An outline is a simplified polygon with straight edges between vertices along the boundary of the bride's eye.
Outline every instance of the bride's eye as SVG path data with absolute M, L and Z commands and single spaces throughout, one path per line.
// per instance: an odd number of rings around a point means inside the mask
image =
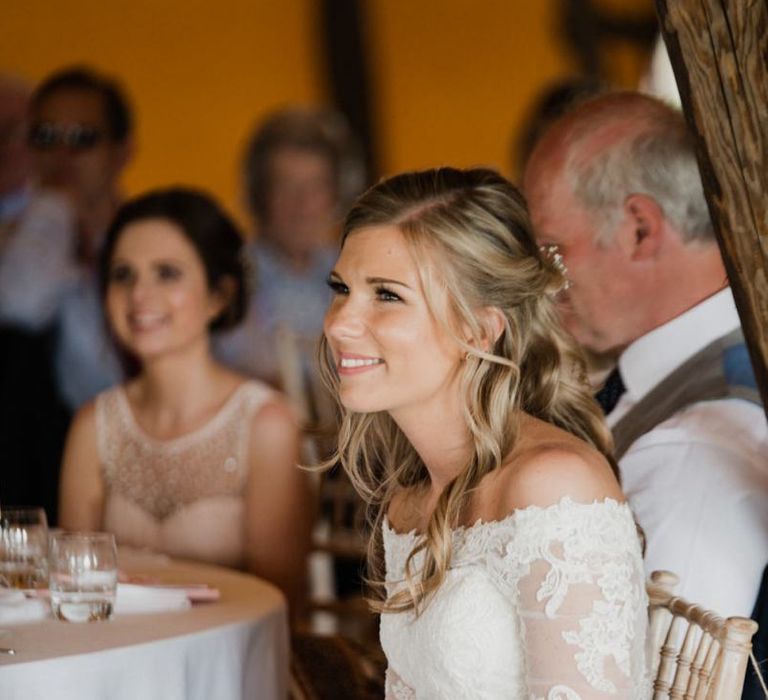
M 403 301 L 401 297 L 390 289 L 384 286 L 378 286 L 375 290 L 377 298 L 381 301 L 390 302 L 396 302 Z
M 330 278 L 325 282 L 335 295 L 349 295 L 349 288 L 344 283 L 339 280 L 335 278 Z

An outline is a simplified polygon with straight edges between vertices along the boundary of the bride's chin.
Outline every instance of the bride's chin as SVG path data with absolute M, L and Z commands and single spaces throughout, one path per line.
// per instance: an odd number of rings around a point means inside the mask
M 340 397 L 340 401 L 343 407 L 349 412 L 363 414 L 380 412 L 382 409 L 376 406 L 369 400 L 362 399 L 359 397 L 346 397 L 342 395 Z

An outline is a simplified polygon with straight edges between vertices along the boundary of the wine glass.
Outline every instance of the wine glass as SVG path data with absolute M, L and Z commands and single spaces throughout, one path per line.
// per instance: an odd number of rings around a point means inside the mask
M 46 513 L 41 507 L 19 506 L 0 507 L 0 585 L 13 588 L 30 589 L 44 586 L 47 579 L 48 531 Z

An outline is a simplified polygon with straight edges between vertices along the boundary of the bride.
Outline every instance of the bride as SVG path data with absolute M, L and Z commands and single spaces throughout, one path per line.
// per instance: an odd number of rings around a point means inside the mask
M 645 665 L 646 605 L 640 543 L 610 460 L 611 441 L 583 378 L 583 365 L 556 319 L 553 298 L 565 282 L 561 265 L 541 254 L 535 244 L 523 199 L 513 186 L 493 171 L 443 169 L 398 175 L 378 184 L 360 198 L 346 219 L 341 253 L 328 281 L 335 295 L 325 319 L 324 373 L 343 407 L 337 455 L 360 493 L 377 514 L 369 560 L 374 580 L 381 583 L 381 640 L 388 662 L 387 698 L 645 698 L 648 693 Z

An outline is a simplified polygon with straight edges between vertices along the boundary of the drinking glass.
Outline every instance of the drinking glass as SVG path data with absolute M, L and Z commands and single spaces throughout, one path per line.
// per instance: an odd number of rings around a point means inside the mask
M 117 556 L 114 535 L 105 533 L 58 533 L 51 536 L 49 558 L 49 583 L 52 612 L 58 619 L 71 622 L 91 622 L 111 618 L 115 603 L 117 579 Z
M 0 507 L 0 585 L 9 587 L 26 589 L 44 587 L 47 577 L 48 531 L 45 511 L 40 507 L 17 506 Z

